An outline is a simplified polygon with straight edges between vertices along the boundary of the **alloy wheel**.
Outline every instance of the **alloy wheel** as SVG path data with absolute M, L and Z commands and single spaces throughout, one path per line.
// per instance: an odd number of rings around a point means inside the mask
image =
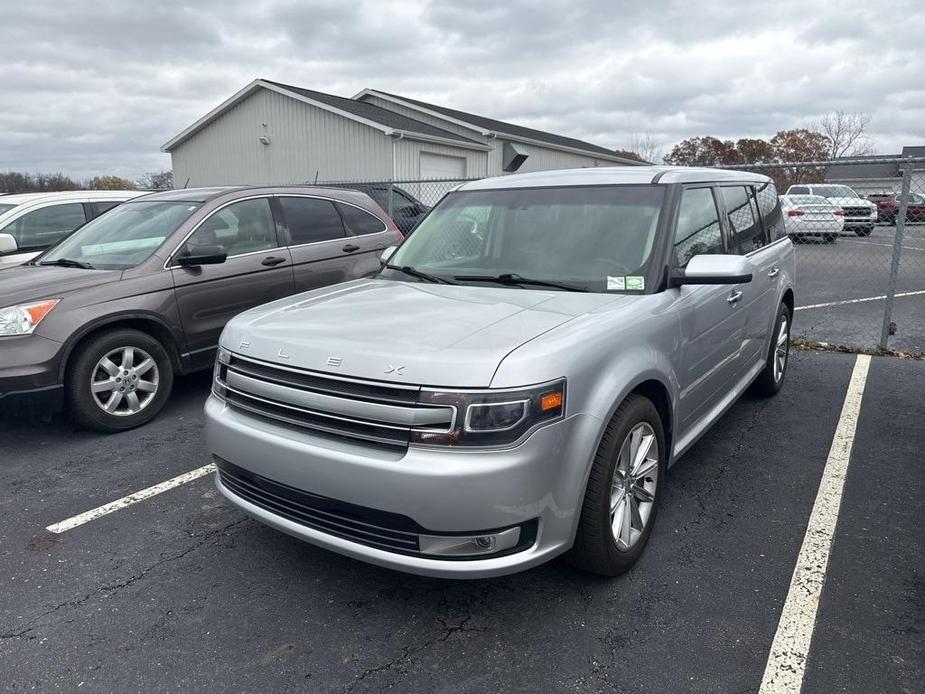
M 634 546 L 643 533 L 653 510 L 658 479 L 659 453 L 655 432 L 647 422 L 641 422 L 633 427 L 626 437 L 620 449 L 611 485 L 610 508 L 611 532 L 619 550 L 628 551 Z
M 783 377 L 787 363 L 789 351 L 789 322 L 787 317 L 783 315 L 776 338 L 776 342 L 773 359 L 773 374 L 775 383 L 779 382 Z
M 128 416 L 136 414 L 149 405 L 157 393 L 159 382 L 159 371 L 155 360 L 144 350 L 137 347 L 125 346 L 110 351 L 98 361 L 92 372 L 90 387 L 94 402 L 106 413 L 117 416 Z

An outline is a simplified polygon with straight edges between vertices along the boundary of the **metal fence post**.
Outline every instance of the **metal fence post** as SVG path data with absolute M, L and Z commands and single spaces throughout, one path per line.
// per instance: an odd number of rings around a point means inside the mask
M 886 298 L 879 346 L 883 349 L 887 349 L 898 275 L 902 252 L 902 246 L 911 188 L 912 168 L 911 162 L 902 166 L 902 178 L 900 204 L 897 213 L 895 232 L 888 287 Z
M 391 180 L 388 185 L 388 210 L 387 210 L 389 217 L 394 218 L 394 201 L 394 184 Z

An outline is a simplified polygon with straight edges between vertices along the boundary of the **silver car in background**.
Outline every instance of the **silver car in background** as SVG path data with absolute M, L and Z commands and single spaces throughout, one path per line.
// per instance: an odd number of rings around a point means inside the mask
M 834 243 L 843 230 L 845 222 L 845 215 L 843 209 L 826 198 L 814 195 L 782 195 L 780 199 L 784 216 L 786 233 L 793 240 L 804 239 L 808 237 L 822 240 L 826 243 Z
M 233 503 L 269 525 L 320 546 L 386 567 L 433 576 L 473 578 L 513 573 L 566 553 L 574 564 L 602 575 L 622 574 L 638 560 L 652 531 L 668 469 L 749 386 L 767 396 L 779 391 L 786 373 L 794 298 L 794 257 L 773 183 L 765 176 L 741 172 L 663 167 L 612 167 L 515 175 L 467 183 L 445 197 L 386 261 L 379 276 L 304 293 L 249 310 L 230 321 L 221 338 L 212 394 L 206 405 L 206 435 L 221 492 Z

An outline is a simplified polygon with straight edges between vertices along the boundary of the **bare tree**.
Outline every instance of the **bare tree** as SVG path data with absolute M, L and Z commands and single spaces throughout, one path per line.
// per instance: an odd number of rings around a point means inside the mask
M 647 132 L 643 134 L 634 134 L 631 139 L 629 150 L 637 154 L 642 160 L 652 163 L 660 162 L 663 148 L 661 143 L 655 139 L 651 133 Z
M 815 128 L 823 133 L 829 141 L 829 158 L 835 158 L 845 156 L 861 156 L 873 154 L 874 148 L 866 136 L 865 131 L 871 120 L 871 116 L 863 113 L 854 113 L 838 110 L 823 116 Z

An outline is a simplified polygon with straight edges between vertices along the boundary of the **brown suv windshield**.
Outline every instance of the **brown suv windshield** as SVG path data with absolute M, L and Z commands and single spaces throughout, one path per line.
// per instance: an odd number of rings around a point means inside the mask
M 98 269 L 125 269 L 135 266 L 149 258 L 164 241 L 188 218 L 200 207 L 200 203 L 163 201 L 153 202 L 138 201 L 124 204 L 89 222 L 53 247 L 35 262 L 43 264 L 71 264 L 75 267 L 87 266 Z

